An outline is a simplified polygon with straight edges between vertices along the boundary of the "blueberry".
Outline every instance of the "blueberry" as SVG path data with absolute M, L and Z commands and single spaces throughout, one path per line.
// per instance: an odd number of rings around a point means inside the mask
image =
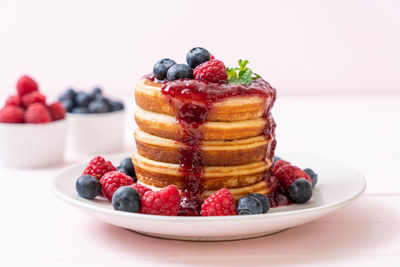
M 71 112 L 71 113 L 78 114 L 85 114 L 89 113 L 87 108 L 85 107 L 74 107 Z
M 153 68 L 153 73 L 155 78 L 159 80 L 163 80 L 166 78 L 168 69 L 172 66 L 176 64 L 177 63 L 173 60 L 166 58 L 163 59 L 158 61 L 157 61 Z
M 251 194 L 247 196 L 243 197 L 239 200 L 237 209 L 239 215 L 259 214 L 265 213 L 264 212 L 264 208 L 262 202 L 259 198 Z
M 293 202 L 299 204 L 303 204 L 307 202 L 311 198 L 312 194 L 312 186 L 306 179 L 302 178 L 294 181 L 290 186 L 288 190 L 289 195 Z
M 187 53 L 186 60 L 189 66 L 193 69 L 202 63 L 203 63 L 210 60 L 210 53 L 205 49 L 200 47 L 196 47 L 192 49 Z
M 276 156 L 275 155 L 273 159 L 274 163 L 279 160 L 281 160 L 281 158 Z
M 127 175 L 129 175 L 127 170 L 120 166 L 119 166 L 115 169 L 118 169 L 116 170 Z
M 97 99 L 90 102 L 88 108 L 89 113 L 105 113 L 110 112 L 110 108 L 106 100 L 102 99 Z
M 318 176 L 312 169 L 308 168 L 307 168 L 302 171 L 306 172 L 308 174 L 312 181 L 312 187 L 314 188 L 318 180 Z
M 102 95 L 102 89 L 98 87 L 95 87 L 92 92 L 92 94 L 98 94 Z
M 167 79 L 170 81 L 178 79 L 191 78 L 193 77 L 193 71 L 188 65 L 184 64 L 176 64 L 169 68 L 169 69 L 167 73 Z
M 112 205 L 115 210 L 125 211 L 130 212 L 138 213 L 140 211 L 141 205 L 141 201 L 139 193 L 133 188 L 129 186 L 124 186 L 119 188 L 118 188 L 113 195 L 112 200 Z
M 89 103 L 92 101 L 92 97 L 88 94 L 84 92 L 78 92 L 76 95 L 75 99 L 75 103 L 77 107 L 88 107 Z
M 127 171 L 129 176 L 133 178 L 136 178 L 136 176 L 133 164 L 131 158 L 126 158 L 122 160 L 119 166 Z
M 102 95 L 102 89 L 98 87 L 95 87 L 92 91 L 90 95 L 92 99 L 96 99 L 104 97 Z
M 113 111 L 119 111 L 124 109 L 124 104 L 122 102 L 118 101 L 116 101 L 110 100 L 109 102 L 110 106 L 110 110 Z
M 67 99 L 64 99 L 60 101 L 63 105 L 67 112 L 71 112 L 73 110 L 74 106 L 74 100 L 72 99 L 65 98 Z
M 59 101 L 62 101 L 68 99 L 74 101 L 76 94 L 74 90 L 70 88 L 71 89 L 67 89 L 63 94 L 58 97 Z
M 92 199 L 99 195 L 101 191 L 101 185 L 99 180 L 95 177 L 88 175 L 83 175 L 78 178 L 76 182 L 76 189 L 79 196 L 88 199 Z
M 248 194 L 255 197 L 262 203 L 263 209 L 263 213 L 267 213 L 269 211 L 270 207 L 270 201 L 268 197 L 262 194 L 258 193 L 254 194 Z

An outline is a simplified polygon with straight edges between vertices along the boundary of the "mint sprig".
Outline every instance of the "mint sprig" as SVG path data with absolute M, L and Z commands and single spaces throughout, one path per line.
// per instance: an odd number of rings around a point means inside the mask
M 261 76 L 255 73 L 249 68 L 248 69 L 247 65 L 250 61 L 246 60 L 239 59 L 238 64 L 239 62 L 239 67 L 233 68 L 227 68 L 228 82 L 228 83 L 243 84 L 250 85 L 252 81 L 256 79 L 261 78 Z

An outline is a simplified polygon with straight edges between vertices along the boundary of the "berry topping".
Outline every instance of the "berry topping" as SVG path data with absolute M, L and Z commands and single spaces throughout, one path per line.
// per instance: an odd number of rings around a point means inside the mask
M 285 165 L 278 168 L 277 171 L 274 171 L 276 177 L 285 190 L 289 190 L 288 189 L 293 182 L 298 179 L 303 178 L 307 180 L 310 184 L 311 186 L 312 182 L 310 178 L 307 173 L 304 172 L 299 168 L 295 166 L 291 165 Z
M 175 216 L 178 212 L 180 201 L 180 194 L 178 188 L 174 185 L 170 185 L 158 191 L 148 191 L 143 194 L 142 201 L 142 213 L 146 214 L 159 215 Z
M 66 111 L 62 103 L 58 101 L 49 105 L 48 108 L 49 110 L 53 121 L 60 120 L 65 118 L 65 115 Z
M 120 167 L 126 170 L 128 175 L 133 178 L 136 178 L 136 176 L 133 164 L 131 158 L 126 158 L 122 160 L 119 167 Z
M 38 86 L 36 82 L 33 79 L 26 75 L 25 75 L 21 77 L 20 78 L 17 82 L 16 88 L 19 96 L 22 96 L 26 94 L 34 91 L 38 91 Z
M 115 210 L 130 212 L 138 213 L 140 211 L 141 205 L 141 201 L 139 193 L 133 188 L 129 186 L 123 186 L 119 188 L 118 188 L 113 195 L 112 200 L 112 205 Z
M 46 96 L 37 91 L 33 91 L 22 96 L 21 100 L 24 107 L 29 107 L 31 104 L 36 103 L 41 103 L 45 104 L 46 102 Z
M 19 96 L 17 95 L 13 95 L 8 97 L 5 103 L 6 107 L 7 105 L 11 105 L 20 106 L 21 104 L 21 100 Z
M 245 84 L 249 85 L 253 82 L 251 81 L 256 79 L 261 78 L 261 76 L 253 72 L 250 68 L 246 67 L 249 62 L 246 60 L 242 60 L 240 59 L 238 63 L 239 63 L 239 67 L 233 68 L 227 68 L 228 82 L 229 83 L 241 84 Z
M 110 171 L 112 172 L 108 172 L 101 177 L 100 181 L 102 189 L 102 192 L 105 197 L 111 201 L 114 193 L 116 190 L 122 186 L 127 186 L 132 184 L 133 182 L 132 178 L 127 175 L 117 171 Z
M 237 212 L 233 196 L 228 189 L 223 188 L 211 195 L 204 201 L 201 207 L 201 214 L 204 216 L 218 216 L 237 215 Z
M 128 171 L 123 168 L 119 166 L 115 168 L 117 169 L 116 170 L 127 175 L 129 175 L 128 172 Z
M 314 188 L 318 180 L 318 176 L 312 169 L 308 168 L 304 169 L 303 171 L 308 174 L 312 182 L 312 187 Z
M 199 65 L 205 62 L 210 60 L 210 53 L 205 49 L 200 47 L 196 47 L 192 49 L 187 53 L 186 60 L 189 66 L 193 69 L 197 67 Z
M 141 198 L 143 197 L 144 193 L 148 191 L 152 191 L 151 189 L 141 184 L 135 183 L 130 186 L 133 187 L 139 194 Z
M 167 74 L 167 79 L 170 81 L 178 79 L 191 78 L 193 77 L 193 71 L 188 65 L 184 64 L 176 64 L 174 65 L 168 69 Z
M 275 161 L 273 169 L 273 172 L 276 173 L 280 167 L 288 165 L 292 165 L 289 162 L 279 159 L 276 161 Z
M 107 173 L 112 171 L 116 171 L 116 168 L 114 167 L 110 161 L 106 161 L 103 157 L 99 156 L 97 156 L 90 161 L 88 165 L 83 172 L 82 175 L 90 175 L 95 177 L 100 180 L 103 175 Z
M 254 194 L 250 194 L 248 195 L 256 197 L 262 204 L 263 208 L 263 213 L 267 213 L 269 210 L 271 205 L 270 204 L 269 198 L 266 196 L 262 194 L 258 193 Z
M 222 82 L 227 80 L 227 75 L 226 68 L 223 62 L 219 60 L 214 59 L 205 62 L 196 67 L 193 72 L 194 72 L 194 76 L 196 79 L 203 80 L 210 82 L 216 82 L 214 83 Z
M 101 185 L 99 180 L 92 176 L 88 175 L 83 175 L 78 178 L 76 182 L 76 188 L 77 192 L 80 197 L 88 199 L 92 199 L 99 195 L 101 192 Z
M 160 60 L 154 65 L 153 70 L 154 77 L 159 80 L 164 80 L 167 76 L 167 72 L 171 66 L 175 65 L 176 63 L 175 61 L 167 58 Z
M 270 204 L 268 198 L 264 196 L 266 198 L 265 199 L 255 195 L 256 194 L 248 194 L 250 195 L 241 198 L 238 203 L 238 214 L 241 215 L 259 214 L 266 213 L 269 209 Z M 257 194 L 260 195 L 262 194 Z
M 12 105 L 8 105 L 1 109 L 0 112 L 0 122 L 3 123 L 23 123 L 24 121 L 24 110 L 18 106 Z
M 47 107 L 42 103 L 32 103 L 28 108 L 25 113 L 24 118 L 26 123 L 46 123 L 51 121 L 51 116 L 49 111 Z
M 294 181 L 290 186 L 288 190 L 288 193 L 293 202 L 299 204 L 303 204 L 307 202 L 312 196 L 312 186 L 309 181 L 303 178 Z
M 108 103 L 105 99 L 97 99 L 95 100 L 90 102 L 88 106 L 88 109 L 89 113 L 106 113 L 110 111 L 110 107 Z

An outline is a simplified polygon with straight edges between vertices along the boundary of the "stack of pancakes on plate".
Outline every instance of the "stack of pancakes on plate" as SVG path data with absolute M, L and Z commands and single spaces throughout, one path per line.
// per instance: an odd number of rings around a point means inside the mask
M 201 179 L 203 199 L 222 188 L 228 188 L 236 200 L 250 193 L 261 193 L 267 195 L 273 190 L 275 184 L 273 179 L 269 176 L 269 170 L 272 166 L 275 146 L 275 124 L 270 112 L 276 97 L 276 92 L 267 82 L 263 81 L 269 94 L 263 96 L 259 95 L 237 95 L 216 101 L 209 110 L 204 123 L 199 126 L 202 136 L 201 147 L 202 175 Z M 182 188 L 184 175 L 181 170 L 180 160 L 183 143 L 184 133 L 182 126 L 177 119 L 179 115 L 179 108 L 170 101 L 172 100 L 162 93 L 162 88 L 165 84 L 155 82 L 148 78 L 144 78 L 136 85 L 135 92 L 136 106 L 135 113 L 135 119 L 139 128 L 134 133 L 137 149 L 133 157 L 136 174 L 139 182 L 153 189 L 159 189 L 172 184 Z

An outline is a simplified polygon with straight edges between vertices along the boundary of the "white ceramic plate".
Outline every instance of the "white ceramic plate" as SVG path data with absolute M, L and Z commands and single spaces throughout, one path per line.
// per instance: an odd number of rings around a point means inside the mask
M 199 217 L 159 216 L 138 214 L 118 211 L 113 210 L 112 205 L 104 199 L 87 200 L 79 197 L 75 190 L 75 182 L 88 162 L 74 165 L 63 171 L 55 178 L 54 183 L 55 192 L 61 199 L 78 208 L 108 223 L 129 229 L 143 234 L 171 239 L 205 241 L 230 240 L 250 238 L 269 234 L 312 221 L 353 202 L 362 194 L 366 186 L 366 180 L 359 172 L 341 163 L 325 158 L 296 155 L 281 155 L 293 163 L 303 168 L 310 167 L 318 173 L 318 181 L 311 200 L 305 204 L 273 208 L 266 214 L 258 215 L 207 217 Z M 113 162 L 118 163 L 123 157 L 115 157 Z

